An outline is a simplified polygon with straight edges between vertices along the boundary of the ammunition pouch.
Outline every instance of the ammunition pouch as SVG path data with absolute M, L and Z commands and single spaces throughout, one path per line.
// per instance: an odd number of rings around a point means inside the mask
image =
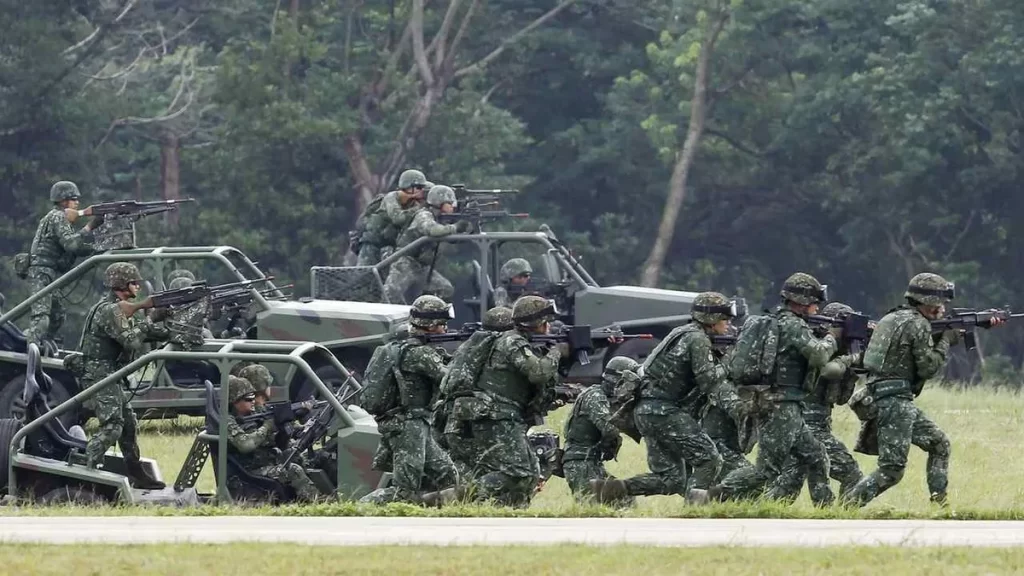
M 760 384 L 758 385 L 752 385 L 736 386 L 737 395 L 747 406 L 750 414 L 754 416 L 768 414 L 774 411 L 778 402 L 782 401 L 786 395 L 778 389 L 774 388 L 769 385 Z
M 31 259 L 29 253 L 18 253 L 13 258 L 13 268 L 16 275 L 20 280 L 27 280 Z
M 878 416 L 878 408 L 875 402 L 875 398 L 872 394 L 870 388 L 865 386 L 855 391 L 849 401 L 849 405 L 852 410 L 862 422 L 874 421 Z
M 863 421 L 854 447 L 854 451 L 860 453 L 873 456 L 877 456 L 879 452 L 878 439 L 878 421 L 876 417 L 874 419 Z
M 910 382 L 906 380 L 896 379 L 881 380 L 870 383 L 868 387 L 871 391 L 871 395 L 877 400 L 893 396 L 902 395 L 909 395 L 914 393 L 913 389 Z

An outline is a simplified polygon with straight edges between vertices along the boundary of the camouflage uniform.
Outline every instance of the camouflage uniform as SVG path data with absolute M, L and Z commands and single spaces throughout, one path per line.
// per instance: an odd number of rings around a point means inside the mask
M 591 480 L 612 478 L 604 467 L 604 461 L 615 457 L 622 443 L 620 432 L 611 421 L 609 395 L 613 393 L 623 370 L 634 370 L 639 367 L 635 361 L 624 357 L 615 357 L 607 365 L 600 385 L 590 387 L 576 399 L 570 416 L 565 425 L 565 435 L 566 441 L 563 458 L 564 477 L 577 500 L 583 500 L 592 496 L 589 484 Z M 632 498 L 625 498 L 620 503 L 627 505 L 632 504 Z
M 413 202 L 409 205 L 403 205 L 399 192 L 428 184 L 422 172 L 415 170 L 407 170 L 400 175 L 398 186 L 399 190 L 392 191 L 385 194 L 378 209 L 366 217 L 365 228 L 359 240 L 358 266 L 373 266 L 389 256 L 395 248 L 399 235 L 409 224 L 412 218 L 421 206 L 418 202 Z
M 435 269 L 431 270 L 432 264 L 436 264 L 435 251 L 438 247 L 424 246 L 416 251 L 401 257 L 390 268 L 385 285 L 385 293 L 390 303 L 405 302 L 405 293 L 416 283 L 426 281 L 426 286 L 423 293 L 437 296 L 446 301 L 450 300 L 454 292 L 452 284 Z M 428 207 L 417 207 L 408 227 L 400 234 L 397 243 L 397 248 L 400 249 L 423 237 L 439 238 L 451 235 L 463 229 L 463 221 L 456 225 L 438 223 L 436 219 L 442 205 L 448 203 L 455 205 L 454 191 L 446 186 L 435 186 L 428 195 Z M 431 276 L 427 279 L 428 270 Z
M 299 500 L 306 502 L 312 502 L 318 499 L 320 493 L 299 464 L 292 462 L 286 466 L 278 463 L 273 449 L 275 445 L 274 438 L 276 430 L 273 419 L 269 417 L 260 424 L 252 424 L 247 428 L 235 413 L 232 405 L 232 413 L 236 416 L 227 420 L 227 431 L 229 444 L 237 454 L 238 461 L 243 468 L 253 474 L 273 479 L 294 489 Z M 229 375 L 229 401 L 233 404 L 239 400 L 248 397 L 252 399 L 255 394 L 252 386 L 247 379 Z
M 550 407 L 558 379 L 558 366 L 562 354 L 556 346 L 540 357 L 532 350 L 528 337 L 530 329 L 554 318 L 554 309 L 548 301 L 538 297 L 524 297 L 517 302 L 513 313 L 516 329 L 502 333 L 494 342 L 492 352 L 484 367 L 473 395 L 456 399 L 453 408 L 453 418 L 465 422 L 463 438 L 477 473 L 476 482 L 476 497 L 481 500 L 493 499 L 504 505 L 527 506 L 540 479 L 538 460 L 531 449 L 527 437 L 529 426 L 540 422 Z
M 49 198 L 57 205 L 40 220 L 31 246 L 28 275 L 30 294 L 36 294 L 72 268 L 77 257 L 90 255 L 93 251 L 91 246 L 92 234 L 84 230 L 75 232 L 60 205 L 63 200 L 79 198 L 79 190 L 72 182 L 61 181 L 53 185 Z M 32 304 L 30 311 L 30 325 L 25 333 L 27 341 L 39 345 L 48 340 L 54 340 L 66 318 L 66 311 L 59 293 L 52 292 L 41 297 Z
M 930 321 L 916 308 L 917 304 L 939 306 L 952 299 L 952 285 L 938 275 L 926 273 L 913 277 L 906 293 L 910 305 L 901 307 L 884 316 L 875 329 L 864 356 L 864 364 L 868 372 L 868 390 L 877 409 L 878 468 L 859 482 L 850 492 L 848 500 L 863 505 L 898 483 L 903 477 L 911 444 L 918 446 L 928 453 L 926 473 L 929 492 L 933 501 L 944 503 L 946 498 L 950 444 L 948 437 L 913 402 L 927 380 L 940 373 L 945 364 L 950 346 L 958 337 L 952 330 L 933 340 Z
M 510 284 L 512 279 L 518 276 L 528 274 L 532 274 L 532 268 L 530 264 L 526 259 L 520 258 L 513 258 L 504 263 L 499 272 L 499 285 L 494 291 L 494 305 L 500 307 L 511 307 L 514 303 L 515 298 L 510 295 Z M 522 292 L 521 288 L 517 291 Z
M 111 291 L 94 305 L 87 315 L 80 345 L 84 373 L 81 380 L 82 387 L 87 388 L 127 365 L 143 350 L 145 342 L 165 340 L 170 336 L 165 326 L 154 323 L 141 311 L 127 317 L 117 302 L 121 300 Z M 88 442 L 86 449 L 88 467 L 94 467 L 101 463 L 105 452 L 117 441 L 129 471 L 136 473 L 141 469 L 139 465 L 140 453 L 137 441 L 137 420 L 125 395 L 126 380 L 121 384 L 109 385 L 84 403 L 86 408 L 92 410 L 99 422 L 99 429 Z M 137 269 L 131 264 L 115 263 L 106 268 L 107 287 L 124 289 L 130 280 L 140 280 Z
M 773 313 L 778 320 L 778 348 L 771 390 L 766 396 L 767 406 L 758 427 L 759 448 L 755 467 L 738 469 L 725 477 L 711 492 L 712 497 L 718 499 L 739 499 L 758 496 L 778 478 L 791 454 L 807 471 L 812 501 L 820 505 L 829 503 L 835 498 L 827 484 L 828 462 L 824 447 L 816 439 L 803 419 L 801 403 L 807 393 L 804 386 L 808 371 L 818 369 L 825 365 L 837 350 L 837 344 L 831 333 L 817 339 L 804 319 L 788 309 L 780 307 Z M 787 279 L 782 294 L 785 299 L 800 304 L 808 305 L 824 299 L 823 292 L 816 296 L 808 296 L 809 291 L 824 291 L 818 280 L 806 274 L 798 273 Z M 777 499 L 783 495 L 773 487 L 765 496 Z

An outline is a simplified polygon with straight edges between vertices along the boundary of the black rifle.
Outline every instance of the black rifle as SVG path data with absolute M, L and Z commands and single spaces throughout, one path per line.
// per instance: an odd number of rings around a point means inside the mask
M 426 343 L 442 343 L 462 341 L 468 340 L 474 333 L 482 329 L 482 324 L 477 321 L 472 323 L 465 323 L 460 330 L 440 333 L 426 333 L 416 334 L 415 337 Z
M 194 283 L 190 286 L 156 293 L 151 296 L 154 308 L 175 308 L 196 302 L 207 297 L 214 299 L 228 292 L 241 287 L 247 287 L 260 282 L 265 282 L 273 279 L 273 276 L 264 278 L 225 284 L 210 287 L 204 282 Z
M 305 424 L 299 437 L 292 444 L 287 456 L 282 463 L 284 467 L 288 466 L 301 454 L 312 447 L 314 443 L 328 432 L 335 414 L 330 404 L 325 401 Z M 357 385 L 356 391 L 341 397 L 342 392 L 348 390 L 348 384 L 354 380 L 350 377 L 334 393 L 336 399 L 343 405 L 363 389 Z
M 498 199 L 503 196 L 517 194 L 521 191 L 517 189 L 467 189 L 464 184 L 454 184 L 450 187 L 455 191 L 457 198 L 474 199 L 479 199 L 483 198 L 490 199 Z
M 713 348 L 719 349 L 731 347 L 737 343 L 738 336 L 730 334 L 726 334 L 722 335 L 709 335 Z
M 306 415 L 309 411 L 303 406 L 304 402 L 298 402 L 294 403 L 276 403 L 268 405 L 268 410 L 253 413 L 241 418 L 242 423 L 261 422 L 269 418 L 273 418 L 276 424 L 293 421 Z M 316 401 L 312 409 L 321 408 L 328 403 L 324 401 Z
M 253 300 L 253 289 L 244 286 L 218 292 L 211 297 L 211 305 L 215 307 L 221 306 L 228 307 L 235 307 L 247 304 Z M 275 291 L 283 289 L 292 288 L 294 284 L 287 285 L 255 291 L 261 295 L 266 296 Z M 275 300 L 275 297 L 270 298 Z
M 993 309 L 981 311 L 964 308 L 954 308 L 950 317 L 931 321 L 933 335 L 952 329 L 959 330 L 963 333 L 964 343 L 967 350 L 974 350 L 977 344 L 975 332 L 976 327 L 989 328 L 993 319 L 1007 320 L 1024 317 L 1024 313 L 1013 314 L 1010 309 Z
M 833 317 L 818 315 L 808 315 L 804 317 L 809 324 L 823 326 L 838 327 L 842 329 L 842 338 L 844 346 L 851 354 L 858 354 L 863 350 L 873 331 L 873 322 L 868 316 L 857 313 L 848 313 Z
M 458 211 L 448 214 L 439 214 L 438 221 L 442 223 L 453 223 L 464 220 L 467 220 L 478 224 L 482 222 L 499 220 L 510 218 L 525 218 L 529 217 L 529 213 L 512 213 L 506 210 L 483 210 L 476 206 L 469 206 Z
M 581 365 L 586 365 L 590 363 L 589 354 L 594 352 L 593 340 L 612 339 L 618 340 L 635 339 L 653 339 L 653 334 L 625 334 L 619 329 L 611 329 L 595 331 L 588 325 L 569 325 L 563 327 L 559 333 L 549 334 L 535 334 L 528 337 L 530 342 L 550 345 L 564 343 L 569 343 L 571 356 L 573 354 Z
M 177 210 L 179 204 L 196 201 L 192 198 L 172 200 L 143 202 L 132 200 L 103 203 L 92 205 L 89 209 L 90 214 L 94 216 L 104 216 L 108 215 L 117 216 L 134 216 L 141 217 L 169 211 Z

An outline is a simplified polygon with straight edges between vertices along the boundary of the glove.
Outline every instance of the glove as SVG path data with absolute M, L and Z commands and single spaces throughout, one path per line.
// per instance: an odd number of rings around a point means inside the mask
M 473 224 L 468 220 L 459 220 L 455 225 L 455 231 L 458 233 L 469 233 L 473 228 Z
M 602 460 L 607 461 L 616 459 L 619 451 L 622 445 L 622 440 L 621 436 L 617 435 L 606 441 L 602 447 Z

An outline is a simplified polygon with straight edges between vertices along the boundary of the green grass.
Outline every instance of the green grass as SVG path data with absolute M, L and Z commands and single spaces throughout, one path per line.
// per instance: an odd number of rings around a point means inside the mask
M 573 500 L 563 479 L 553 477 L 527 510 L 514 510 L 482 506 L 457 506 L 442 510 L 429 510 L 411 506 L 367 507 L 346 503 L 311 506 L 287 506 L 274 509 L 263 507 L 224 507 L 182 511 L 148 508 L 110 508 L 87 511 L 102 514 L 217 514 L 359 515 L 528 516 L 559 517 L 591 516 L 694 517 L 853 518 L 1024 519 L 1024 463 L 1017 445 L 1024 418 L 1024 395 L 984 388 L 964 391 L 930 387 L 917 402 L 949 435 L 953 444 L 950 471 L 950 509 L 942 509 L 929 504 L 924 472 L 925 454 L 913 447 L 905 480 L 862 510 L 827 509 L 819 510 L 811 506 L 805 492 L 794 506 L 768 502 L 740 504 L 732 503 L 700 508 L 687 507 L 679 497 L 642 497 L 634 509 L 616 510 L 598 506 L 579 506 Z M 158 459 L 168 484 L 173 481 L 202 422 L 197 418 L 142 422 L 140 444 L 144 455 Z M 609 470 L 621 478 L 646 471 L 645 449 L 627 438 L 617 461 L 609 463 Z M 851 446 L 860 424 L 848 409 L 841 407 L 835 413 L 836 434 Z M 56 514 L 83 513 L 82 509 L 0 508 L 0 514 Z M 203 492 L 214 492 L 212 468 L 208 463 L 197 485 Z M 548 428 L 561 432 L 568 409 L 564 408 L 549 416 Z M 857 455 L 864 472 L 873 470 L 875 458 Z
M 99 545 L 42 546 L 6 544 L 0 548 L 0 563 L 5 573 L 23 575 L 51 574 L 156 575 L 205 574 L 254 576 L 260 574 L 282 575 L 377 574 L 392 576 L 431 574 L 528 574 L 535 576 L 554 574 L 648 575 L 673 574 L 699 574 L 703 576 L 747 574 L 828 575 L 920 574 L 961 576 L 1020 573 L 1024 568 L 1024 551 L 1017 549 L 909 548 L 766 548 L 762 549 L 714 548 L 681 549 L 619 546 L 611 547 L 564 546 L 552 547 L 311 547 L 272 544 L 103 546 Z

